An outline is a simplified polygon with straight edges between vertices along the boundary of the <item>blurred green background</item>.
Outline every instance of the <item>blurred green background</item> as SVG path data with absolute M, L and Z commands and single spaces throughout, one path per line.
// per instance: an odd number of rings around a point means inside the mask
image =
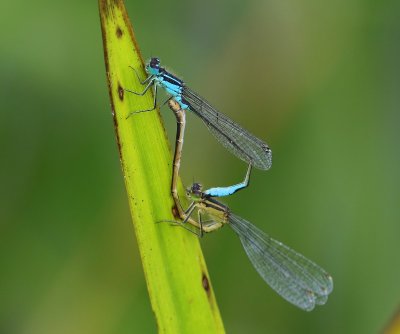
M 157 56 L 191 86 L 219 109 L 268 142 L 273 151 L 273 167 L 269 172 L 254 171 L 250 188 L 226 200 L 233 211 L 323 266 L 333 275 L 335 287 L 326 305 L 308 314 L 299 310 L 283 300 L 264 283 L 250 265 L 238 239 L 228 228 L 201 239 L 219 305 L 228 333 L 375 333 L 382 329 L 400 303 L 400 244 L 399 175 L 400 37 L 400 1 L 231 1 L 172 1 L 127 1 L 128 10 L 144 57 Z M 152 333 L 156 332 L 128 207 L 115 139 L 106 82 L 97 3 L 80 1 L 58 2 L 47 0 L 32 1 L 3 1 L 0 7 L 1 144 L 0 303 L 0 333 L 46 334 L 51 333 Z M 189 116 L 181 175 L 186 186 L 196 179 L 207 187 L 234 183 L 242 178 L 247 166 L 225 151 L 212 137 L 197 118 Z M 174 138 L 175 119 L 166 107 L 162 112 L 170 138 Z

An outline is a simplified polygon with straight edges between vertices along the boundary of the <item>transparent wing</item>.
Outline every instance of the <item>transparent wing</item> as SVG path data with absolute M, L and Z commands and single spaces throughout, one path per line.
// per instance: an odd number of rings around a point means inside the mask
M 266 143 L 253 135 L 223 114 L 214 109 L 207 101 L 184 85 L 182 93 L 184 100 L 189 104 L 189 108 L 198 116 L 202 119 L 210 131 L 223 146 L 242 160 L 247 162 L 260 169 L 266 170 L 270 168 L 272 163 L 272 154 L 271 150 Z
M 322 305 L 326 303 L 327 299 L 333 288 L 333 282 L 331 276 L 315 263 L 278 241 L 274 240 L 249 222 L 233 214 L 230 214 L 229 221 L 231 228 L 237 233 L 250 260 L 257 271 L 268 284 L 285 299 L 303 310 L 310 311 L 314 308 L 315 304 Z

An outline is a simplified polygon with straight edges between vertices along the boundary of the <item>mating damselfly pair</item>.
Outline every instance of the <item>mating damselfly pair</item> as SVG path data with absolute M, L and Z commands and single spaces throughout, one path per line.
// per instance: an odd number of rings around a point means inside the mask
M 136 70 L 134 70 L 141 84 L 145 86 L 142 92 L 127 91 L 137 95 L 144 95 L 152 86 L 154 93 L 153 109 L 133 111 L 126 118 L 136 113 L 152 111 L 157 107 L 157 88 L 162 86 L 170 96 L 169 106 L 176 116 L 177 122 L 177 133 L 171 186 L 171 190 L 182 222 L 174 222 L 189 230 L 187 223 L 199 230 L 200 237 L 205 232 L 212 232 L 226 225 L 230 226 L 239 237 L 244 248 L 253 266 L 264 280 L 279 294 L 285 299 L 296 306 L 304 310 L 310 311 L 317 305 L 324 305 L 333 288 L 333 282 L 331 276 L 315 263 L 280 242 L 273 239 L 246 220 L 232 213 L 228 207 L 214 198 L 228 196 L 239 190 L 246 188 L 249 182 L 252 166 L 265 170 L 271 168 L 272 158 L 272 153 L 267 144 L 212 107 L 207 101 L 185 85 L 183 81 L 160 66 L 159 58 L 152 58 L 146 66 L 147 78 L 141 81 Z M 188 110 L 198 116 L 206 125 L 209 130 L 221 144 L 239 158 L 249 164 L 245 178 L 242 182 L 231 186 L 211 188 L 203 191 L 200 183 L 193 183 L 191 187 L 187 189 L 187 195 L 191 199 L 191 203 L 185 211 L 182 207 L 177 192 L 177 180 L 182 152 L 186 119 L 184 113 Z M 203 220 L 204 215 L 211 216 L 211 220 Z M 197 211 L 197 220 L 191 216 Z

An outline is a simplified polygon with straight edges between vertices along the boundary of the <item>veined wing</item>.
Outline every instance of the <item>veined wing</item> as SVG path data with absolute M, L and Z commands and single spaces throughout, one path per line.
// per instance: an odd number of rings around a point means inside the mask
M 223 114 L 219 112 L 214 108 L 205 100 L 196 93 L 184 86 L 182 91 L 182 95 L 186 103 L 188 103 L 190 110 L 202 119 L 210 131 L 222 145 L 243 161 L 245 161 L 260 169 L 266 170 L 270 168 L 272 163 L 272 152 L 266 143 L 253 135 Z
M 310 260 L 280 242 L 273 239 L 249 222 L 231 213 L 229 219 L 229 224 L 233 230 L 237 233 L 248 256 L 253 265 L 262 278 L 277 292 L 285 299 L 303 310 L 310 311 L 314 308 L 316 304 L 321 305 L 325 304 L 329 295 L 333 288 L 333 282 L 331 277 L 326 271 Z

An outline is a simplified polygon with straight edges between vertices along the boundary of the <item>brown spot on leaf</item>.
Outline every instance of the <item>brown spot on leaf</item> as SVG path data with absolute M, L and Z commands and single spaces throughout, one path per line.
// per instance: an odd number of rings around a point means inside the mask
M 113 105 L 112 106 L 112 112 L 114 125 L 115 133 L 118 134 L 118 121 L 116 116 L 115 113 Z M 118 135 L 116 136 L 117 142 L 117 143 L 120 159 L 122 162 L 122 149 L 120 139 Z
M 208 278 L 206 274 L 204 273 L 203 272 L 202 279 L 202 285 L 204 289 L 207 293 L 208 295 L 210 292 L 210 287 Z
M 116 30 L 116 36 L 119 38 L 121 38 L 123 34 L 123 33 L 122 29 L 118 26 Z
M 124 90 L 121 86 L 119 82 L 118 84 L 118 95 L 121 101 L 123 101 L 124 97 Z

